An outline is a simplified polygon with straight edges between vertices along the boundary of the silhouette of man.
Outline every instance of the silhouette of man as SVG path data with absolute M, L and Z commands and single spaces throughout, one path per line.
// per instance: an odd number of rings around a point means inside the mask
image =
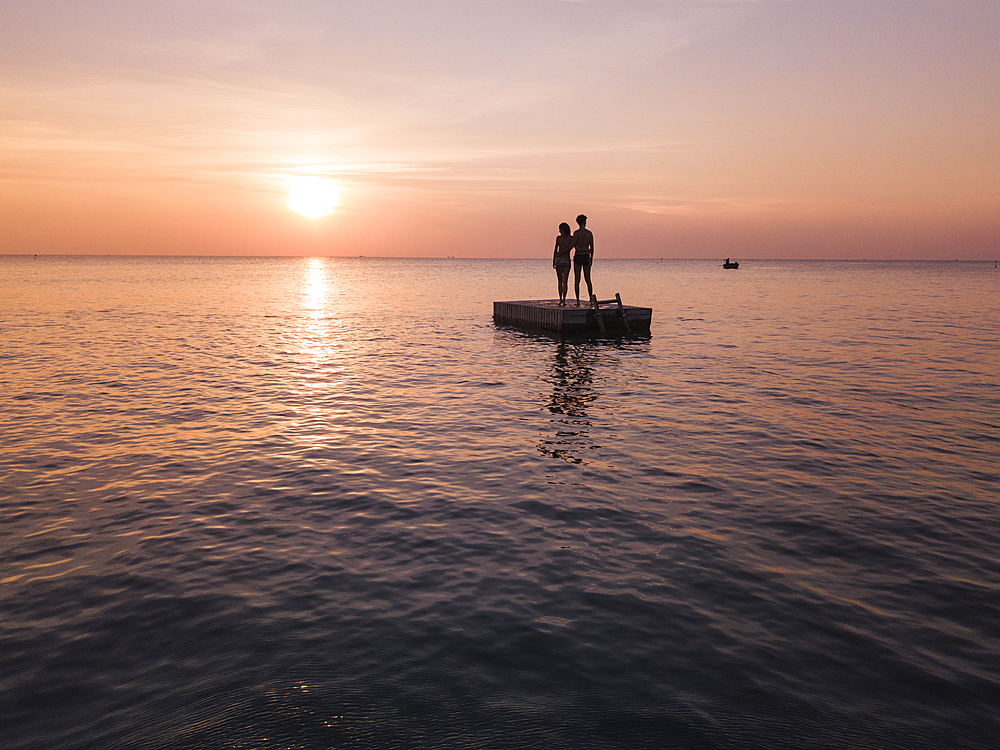
M 591 278 L 591 271 L 594 249 L 594 240 L 593 233 L 586 228 L 587 217 L 581 213 L 576 220 L 580 228 L 573 233 L 575 247 L 574 262 L 576 306 L 580 306 L 580 279 L 582 270 L 588 289 L 588 300 L 593 297 L 593 292 Z

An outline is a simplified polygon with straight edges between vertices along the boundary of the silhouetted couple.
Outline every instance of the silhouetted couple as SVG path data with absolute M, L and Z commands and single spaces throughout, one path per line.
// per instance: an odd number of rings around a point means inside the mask
M 591 277 L 591 270 L 594 248 L 594 240 L 592 232 L 586 228 L 587 217 L 581 214 L 576 218 L 579 228 L 570 236 L 570 226 L 566 223 L 560 223 L 559 228 L 560 234 L 556 237 L 553 261 L 553 266 L 557 273 L 560 305 L 565 305 L 568 291 L 568 280 L 571 262 L 570 253 L 575 250 L 572 259 L 572 264 L 575 270 L 575 284 L 576 306 L 580 305 L 580 280 L 582 271 L 588 290 L 588 300 L 593 296 Z

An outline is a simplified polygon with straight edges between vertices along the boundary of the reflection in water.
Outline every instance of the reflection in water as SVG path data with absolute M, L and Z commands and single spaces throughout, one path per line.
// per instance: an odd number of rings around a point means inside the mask
M 556 428 L 555 434 L 541 440 L 537 447 L 541 453 L 571 463 L 588 465 L 595 451 L 603 447 L 593 443 L 595 430 L 606 437 L 624 415 L 615 413 L 617 400 L 614 395 L 606 392 L 621 376 L 622 359 L 633 353 L 640 355 L 644 361 L 649 353 L 649 336 L 633 336 L 619 339 L 584 338 L 555 341 L 551 361 L 541 379 L 553 387 L 544 407 L 555 417 L 550 421 Z M 593 410 L 600 409 L 601 417 L 600 424 L 594 422 Z M 602 404 L 595 407 L 600 395 Z M 546 337 L 535 337 L 536 342 Z
M 302 319 L 299 341 L 302 351 L 307 354 L 314 365 L 322 365 L 327 356 L 329 345 L 328 283 L 323 258 L 313 258 L 308 261 L 302 288 L 302 307 L 306 314 Z
M 314 319 L 321 313 L 325 305 L 327 294 L 327 285 L 322 258 L 311 258 L 306 273 L 303 306 Z
M 338 345 L 339 339 L 334 312 L 337 302 L 336 284 L 331 284 L 330 264 L 322 257 L 307 260 L 301 282 L 299 302 L 301 313 L 297 315 L 298 324 L 294 334 L 297 368 L 297 377 L 288 385 L 296 399 L 300 399 L 299 416 L 307 422 L 314 422 L 317 426 L 315 430 L 307 430 L 308 442 L 313 443 L 318 439 L 316 435 L 326 428 L 331 412 L 330 399 L 341 390 L 344 375 L 343 352 Z
M 546 406 L 548 410 L 558 417 L 556 421 L 561 425 L 552 439 L 543 439 L 539 444 L 540 452 L 569 462 L 581 464 L 586 462 L 580 454 L 586 445 L 589 429 L 592 425 L 588 413 L 588 407 L 596 400 L 597 396 L 593 383 L 592 367 L 598 359 L 598 351 L 585 344 L 570 344 L 561 341 L 556 346 L 554 360 L 545 378 L 554 388 Z

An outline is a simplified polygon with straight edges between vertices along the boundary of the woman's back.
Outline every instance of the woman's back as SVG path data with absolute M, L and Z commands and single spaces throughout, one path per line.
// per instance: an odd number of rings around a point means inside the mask
M 564 258 L 569 259 L 571 251 L 574 246 L 574 239 L 572 235 L 562 234 L 556 237 L 555 257 L 560 258 Z

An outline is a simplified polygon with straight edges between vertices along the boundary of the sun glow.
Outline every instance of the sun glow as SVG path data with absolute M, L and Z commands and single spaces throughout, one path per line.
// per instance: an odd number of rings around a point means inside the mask
M 288 177 L 289 188 L 288 207 L 301 215 L 312 219 L 316 219 L 333 213 L 339 204 L 341 188 L 334 182 L 328 179 L 310 176 Z

